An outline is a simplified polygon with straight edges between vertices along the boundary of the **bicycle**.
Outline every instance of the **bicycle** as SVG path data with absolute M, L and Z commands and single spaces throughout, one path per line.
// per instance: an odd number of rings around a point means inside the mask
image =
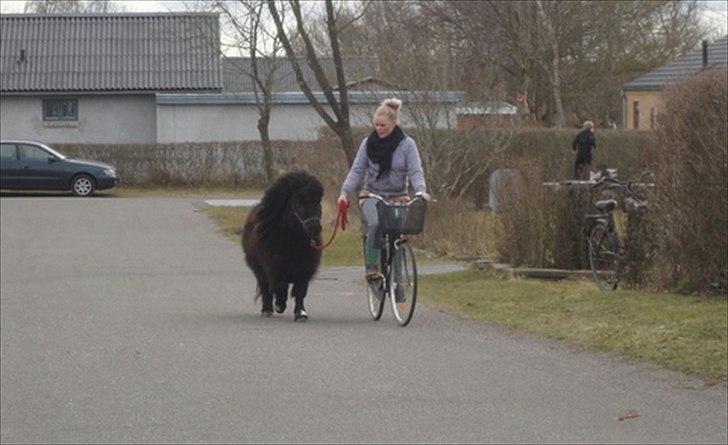
M 381 196 L 371 193 L 367 196 L 379 200 L 377 207 L 381 234 L 381 246 L 380 265 L 383 277 L 377 289 L 373 289 L 371 285 L 367 284 L 367 300 L 370 313 L 374 321 L 381 319 L 386 298 L 390 298 L 393 314 L 398 324 L 403 327 L 410 322 L 414 314 L 417 296 L 417 269 L 415 257 L 406 235 L 414 235 L 422 232 L 426 213 L 427 204 L 423 196 L 418 193 L 405 204 L 389 203 Z M 362 237 L 364 249 L 366 253 L 366 233 Z
M 587 240 L 590 269 L 595 283 L 600 290 L 605 291 L 616 290 L 620 281 L 620 274 L 624 265 L 625 252 L 621 245 L 618 234 L 615 228 L 614 212 L 619 203 L 614 199 L 599 200 L 593 205 L 600 213 L 585 216 L 591 223 Z M 592 187 L 592 189 L 605 184 L 609 189 L 615 189 L 619 191 L 625 191 L 632 196 L 623 199 L 623 208 L 629 211 L 638 212 L 646 209 L 648 204 L 644 201 L 637 200 L 633 193 L 634 183 L 620 181 L 613 177 L 603 176 Z

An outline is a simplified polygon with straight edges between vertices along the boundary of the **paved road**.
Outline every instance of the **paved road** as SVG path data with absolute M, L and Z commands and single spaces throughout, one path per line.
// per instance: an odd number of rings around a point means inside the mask
M 518 334 L 421 307 L 409 328 L 397 328 L 388 312 L 380 323 L 368 320 L 364 301 L 349 269 L 324 270 L 312 286 L 307 306 L 313 319 L 308 324 L 294 324 L 290 316 L 262 320 L 252 299 L 254 284 L 237 245 L 216 232 L 215 224 L 186 200 L 41 197 L 5 197 L 0 199 L 1 261 L 1 442 L 646 442 L 726 442 L 726 385 L 705 388 L 700 382 L 648 366 L 625 364 L 609 357 Z M 641 417 L 623 421 L 614 418 L 634 408 Z

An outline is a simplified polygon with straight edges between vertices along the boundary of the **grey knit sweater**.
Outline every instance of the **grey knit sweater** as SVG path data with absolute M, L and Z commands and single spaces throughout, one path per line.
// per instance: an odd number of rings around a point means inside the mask
M 392 155 L 391 170 L 378 179 L 379 165 L 371 161 L 367 156 L 366 143 L 366 137 L 361 143 L 355 159 L 342 187 L 341 193 L 349 195 L 357 191 L 364 180 L 363 189 L 384 196 L 399 196 L 407 193 L 408 178 L 415 192 L 426 192 L 426 186 L 421 161 L 415 141 L 408 135 L 395 149 Z

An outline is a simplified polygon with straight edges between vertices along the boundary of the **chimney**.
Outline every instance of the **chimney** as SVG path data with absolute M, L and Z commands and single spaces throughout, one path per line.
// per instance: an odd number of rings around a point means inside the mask
M 25 49 L 21 49 L 20 52 L 17 62 L 18 64 L 22 63 L 26 61 L 26 51 Z
M 702 66 L 704 70 L 708 67 L 708 41 L 703 39 L 702 44 Z

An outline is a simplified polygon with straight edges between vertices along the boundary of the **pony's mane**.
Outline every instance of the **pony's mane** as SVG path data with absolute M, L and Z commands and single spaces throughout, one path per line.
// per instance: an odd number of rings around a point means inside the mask
M 260 232 L 267 232 L 275 227 L 279 225 L 285 215 L 284 212 L 288 210 L 290 198 L 295 191 L 303 190 L 307 193 L 323 195 L 323 187 L 317 178 L 303 171 L 296 171 L 284 175 L 279 178 L 266 190 L 257 210 L 258 224 Z

